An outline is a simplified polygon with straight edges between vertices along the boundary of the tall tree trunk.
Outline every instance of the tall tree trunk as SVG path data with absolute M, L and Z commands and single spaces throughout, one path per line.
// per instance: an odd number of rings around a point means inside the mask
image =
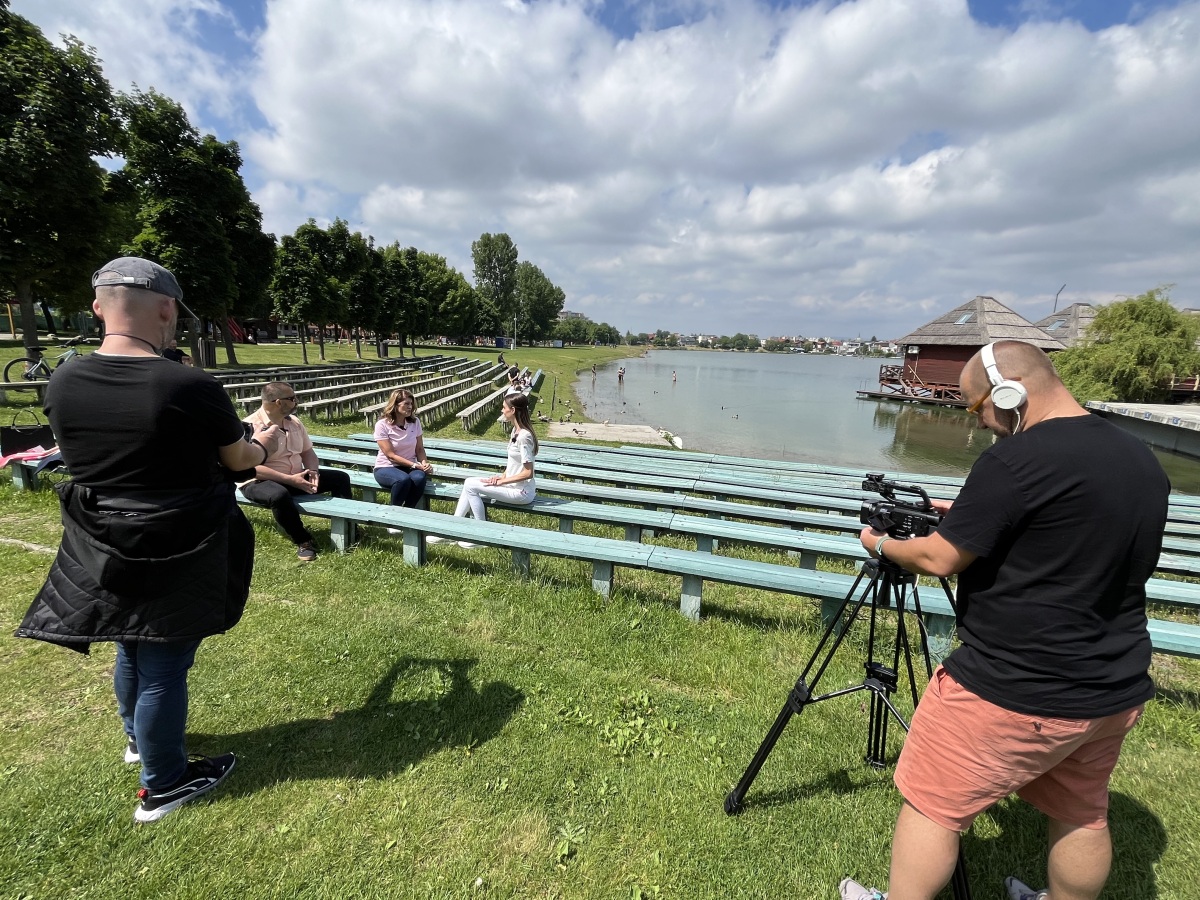
M 318 329 L 319 355 L 322 362 L 326 361 L 325 346 L 325 327 L 319 324 Z
M 238 364 L 232 333 L 232 329 L 228 327 L 228 316 L 226 315 L 221 319 L 222 325 L 221 330 L 223 338 L 223 342 L 227 355 L 227 361 L 229 365 L 234 366 Z
M 308 333 L 308 327 L 305 323 L 304 325 L 297 325 L 297 331 L 300 341 L 302 350 L 303 364 L 308 365 L 307 343 Z
M 362 360 L 361 337 L 359 329 L 355 326 L 354 333 L 354 337 L 357 359 Z
M 25 351 L 25 355 L 37 357 L 39 353 L 32 348 L 39 346 L 37 320 L 37 312 L 33 296 L 32 281 L 22 280 L 16 284 L 16 293 L 20 306 L 20 316 L 22 332 L 22 340 Z

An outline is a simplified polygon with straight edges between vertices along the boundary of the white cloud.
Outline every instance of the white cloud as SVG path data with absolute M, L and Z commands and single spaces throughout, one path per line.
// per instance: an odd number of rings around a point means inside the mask
M 204 132 L 218 130 L 218 122 L 238 121 L 242 85 L 236 53 L 220 55 L 203 46 L 202 35 L 206 29 L 214 26 L 228 33 L 232 42 L 227 49 L 251 39 L 239 31 L 229 10 L 216 0 L 15 0 L 13 10 L 32 19 L 52 41 L 62 34 L 73 34 L 97 50 L 106 76 L 115 91 L 130 91 L 135 84 L 143 90 L 153 88 L 183 104 L 196 127 Z
M 642 3 L 633 16 L 644 23 L 682 21 L 617 38 L 596 22 L 594 0 L 454 0 L 271 0 L 246 66 L 239 36 L 231 65 L 196 47 L 195 30 L 228 17 L 212 0 L 176 0 L 172 3 L 63 0 L 54 18 L 99 47 L 111 78 L 149 82 L 208 116 L 227 116 L 258 181 L 251 184 L 271 230 L 286 233 L 310 215 L 324 222 L 339 214 L 385 243 L 396 240 L 444 255 L 470 275 L 469 243 L 484 231 L 508 231 L 522 252 L 568 292 L 568 305 L 624 329 L 901 334 L 977 293 L 989 293 L 1036 319 L 1047 313 L 1058 285 L 1069 283 L 1059 303 L 1111 297 L 1174 281 L 1180 303 L 1200 306 L 1200 262 L 1190 253 L 1200 235 L 1200 118 L 1193 113 L 1200 87 L 1200 3 L 1192 0 L 1095 34 L 1061 17 L 1061 3 L 1028 4 L 1025 24 L 1011 31 L 973 22 L 965 0 L 827 0 L 793 9 L 743 2 Z M 163 53 L 132 56 L 126 30 Z M 241 126 L 251 99 L 256 129 Z

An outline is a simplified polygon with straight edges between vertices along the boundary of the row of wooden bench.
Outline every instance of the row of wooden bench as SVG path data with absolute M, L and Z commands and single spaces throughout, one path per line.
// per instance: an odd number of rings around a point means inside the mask
M 531 553 L 585 560 L 592 565 L 592 587 L 603 596 L 610 596 L 616 566 L 642 568 L 682 577 L 680 611 L 691 619 L 699 618 L 705 580 L 818 599 L 827 618 L 844 602 L 854 584 L 854 577 L 805 567 L 803 555 L 800 567 L 721 556 L 701 548 L 689 550 L 643 544 L 637 538 L 652 528 L 698 534 L 713 548 L 719 539 L 797 546 L 814 562 L 817 554 L 860 560 L 864 555 L 860 546 L 828 536 L 772 534 L 740 523 L 672 514 L 654 516 L 635 508 L 540 497 L 528 506 L 511 507 L 525 512 L 558 516 L 559 531 L 451 516 L 426 510 L 385 506 L 373 502 L 304 496 L 295 501 L 304 513 L 329 518 L 333 545 L 344 552 L 355 543 L 357 525 L 377 525 L 400 531 L 405 563 L 418 566 L 426 562 L 425 538 L 430 535 L 506 549 L 511 553 L 515 570 L 528 576 Z M 921 593 L 924 624 L 934 656 L 941 659 L 950 649 L 955 613 L 937 589 Z M 1200 658 L 1200 626 L 1153 618 L 1149 630 L 1155 651 Z M 1181 583 L 1154 579 L 1149 591 L 1154 602 L 1185 606 L 1195 602 L 1195 593 Z M 579 518 L 625 527 L 624 540 L 573 533 L 570 525 Z M 453 501 L 461 485 L 430 480 L 426 496 Z M 352 482 L 370 491 L 370 473 L 352 472 Z M 438 471 L 440 476 L 467 477 L 468 471 Z
M 557 516 L 563 529 L 570 530 L 574 518 L 624 527 L 627 539 L 640 540 L 642 531 L 670 531 L 695 537 L 698 549 L 713 550 L 721 539 L 778 548 L 799 555 L 802 567 L 814 568 L 818 554 L 860 562 L 867 557 L 856 537 L 862 526 L 857 516 L 731 502 L 685 494 L 631 490 L 538 476 L 539 496 L 533 505 L 517 508 Z M 365 443 L 320 437 L 317 452 L 327 462 L 352 469 L 352 478 L 368 497 L 375 486 L 362 470 L 373 465 L 374 457 Z M 1200 541 L 1169 537 L 1164 542 L 1171 549 L 1160 556 L 1158 570 L 1170 574 L 1200 575 Z M 1200 609 L 1200 585 L 1157 579 L 1151 586 L 1152 600 Z M 460 481 L 485 470 L 439 466 L 435 473 L 445 481 Z M 457 488 L 432 482 L 426 490 L 432 498 L 442 496 L 444 488 L 456 495 Z M 357 443 L 361 452 L 333 449 L 333 444 Z M 440 459 L 435 439 L 427 449 L 432 460 Z
M 244 403 L 258 398 L 264 386 L 273 381 L 283 380 L 299 390 L 310 391 L 309 396 L 324 396 L 323 391 L 330 395 L 344 390 L 353 385 L 410 373 L 420 367 L 437 364 L 441 357 L 430 360 L 407 360 L 363 367 L 327 369 L 317 373 L 303 374 L 303 370 L 295 373 L 283 371 L 243 380 L 227 381 L 223 385 L 227 393 L 235 403 Z

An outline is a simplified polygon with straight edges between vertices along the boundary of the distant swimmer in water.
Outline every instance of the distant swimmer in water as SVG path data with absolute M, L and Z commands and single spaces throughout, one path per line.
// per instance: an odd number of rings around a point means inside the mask
M 672 379 L 673 383 L 677 382 L 677 375 L 675 370 L 673 370 L 672 375 Z

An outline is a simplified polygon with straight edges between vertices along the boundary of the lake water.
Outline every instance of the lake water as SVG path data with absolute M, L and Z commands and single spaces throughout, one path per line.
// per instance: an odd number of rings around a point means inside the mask
M 667 350 L 653 350 L 644 355 L 599 367 L 595 380 L 583 372 L 575 387 L 590 419 L 652 426 L 682 437 L 684 450 L 828 464 L 890 473 L 965 475 L 978 455 L 992 443 L 991 434 L 976 427 L 975 417 L 959 410 L 892 401 L 858 399 L 857 389 L 878 389 L 878 371 L 885 360 L 821 355 Z M 1200 462 L 1172 454 L 1156 452 L 1176 489 L 1200 494 Z M 618 383 L 617 368 L 627 369 L 623 384 Z

